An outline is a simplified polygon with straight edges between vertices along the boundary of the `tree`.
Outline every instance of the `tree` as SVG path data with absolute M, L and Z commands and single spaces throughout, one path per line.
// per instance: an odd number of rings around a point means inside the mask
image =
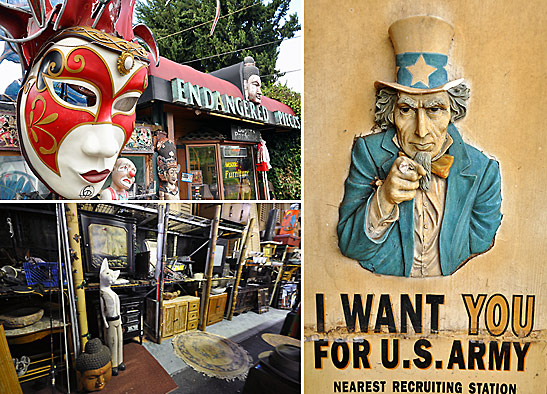
M 293 200 L 299 200 L 301 197 L 301 134 L 299 129 L 287 132 L 271 133 L 262 133 L 270 154 L 270 163 L 273 167 L 268 173 L 268 178 L 272 183 L 276 199 Z M 300 93 L 294 92 L 285 85 L 266 83 L 263 87 L 263 95 L 279 101 L 291 107 L 297 116 L 301 117 L 301 102 Z
M 281 41 L 294 35 L 300 28 L 296 14 L 288 15 L 290 0 L 273 0 L 267 5 L 260 0 L 221 0 L 221 17 L 212 36 L 209 35 L 216 8 L 216 0 L 170 0 L 166 6 L 165 0 L 149 0 L 145 2 L 139 2 L 136 7 L 136 17 L 151 29 L 156 37 L 161 55 L 178 63 L 183 63 L 201 71 L 210 72 L 242 61 L 245 56 L 253 56 L 262 75 L 278 74 L 275 67 Z M 212 55 L 224 54 L 220 56 Z M 255 47 L 248 49 L 242 48 Z

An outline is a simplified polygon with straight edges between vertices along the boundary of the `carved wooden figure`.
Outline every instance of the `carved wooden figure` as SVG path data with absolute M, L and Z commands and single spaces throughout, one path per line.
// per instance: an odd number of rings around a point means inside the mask
M 111 289 L 111 285 L 119 278 L 120 270 L 113 270 L 109 268 L 107 259 L 104 259 L 101 265 L 100 274 L 100 294 L 101 310 L 105 328 L 105 332 L 106 344 L 110 349 L 112 356 L 112 375 L 117 376 L 119 371 L 125 370 L 125 365 L 123 362 L 123 336 L 120 309 L 120 303 L 118 295 Z
M 453 122 L 465 116 L 470 91 L 462 79 L 449 81 L 446 69 L 449 48 L 454 32 L 450 24 L 439 18 L 428 16 L 416 16 L 397 21 L 390 27 L 389 32 L 396 53 L 397 82 L 376 81 L 377 95 L 375 120 L 380 131 L 354 140 L 351 169 L 345 184 L 345 195 L 341 204 L 338 227 L 339 247 L 344 255 L 358 260 L 363 267 L 379 274 L 418 277 L 450 275 L 471 258 L 488 250 L 493 244 L 495 234 L 501 222 L 501 181 L 498 163 L 475 148 L 465 143 Z

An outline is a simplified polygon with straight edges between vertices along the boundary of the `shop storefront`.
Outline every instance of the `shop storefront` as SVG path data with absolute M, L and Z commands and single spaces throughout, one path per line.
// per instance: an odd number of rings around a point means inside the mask
M 270 200 L 266 178 L 257 166 L 262 133 L 274 133 L 300 129 L 300 121 L 289 107 L 275 100 L 263 96 L 259 104 L 245 99 L 242 87 L 229 81 L 162 58 L 159 67 L 149 69 L 149 87 L 140 100 L 137 109 L 137 119 L 154 124 L 162 124 L 165 136 L 176 143 L 178 162 L 180 166 L 179 187 L 181 199 L 204 200 Z M 244 67 L 242 63 L 230 67 Z
M 132 136 L 119 156 L 132 161 L 136 168 L 135 184 L 128 191 L 129 199 L 158 199 L 157 192 L 162 180 L 158 177 L 157 142 L 164 137 L 175 143 L 179 171 L 177 176 L 180 199 L 203 200 L 267 200 L 271 198 L 267 182 L 267 175 L 258 168 L 260 144 L 264 133 L 279 133 L 300 129 L 300 121 L 289 107 L 275 100 L 263 96 L 259 104 L 245 99 L 243 84 L 223 79 L 223 70 L 219 70 L 219 76 L 203 73 L 191 68 L 162 58 L 159 67 L 150 67 L 148 73 L 149 85 L 139 101 L 136 110 L 137 119 Z M 32 172 L 21 153 L 18 139 L 15 100 L 14 96 L 11 103 L 3 99 L 0 108 L 0 121 L 2 128 L 0 143 L 0 199 L 41 199 L 49 197 L 49 190 Z M 72 90 L 65 98 L 75 100 L 84 99 Z M 243 62 L 229 67 L 234 69 L 243 68 Z M 111 184 L 111 175 L 106 181 L 103 189 Z

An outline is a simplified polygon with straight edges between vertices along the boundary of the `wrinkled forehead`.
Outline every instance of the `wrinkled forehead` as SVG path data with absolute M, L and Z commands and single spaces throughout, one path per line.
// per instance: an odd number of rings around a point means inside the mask
M 441 90 L 441 92 L 421 94 L 413 94 L 402 92 L 398 92 L 398 98 L 397 102 L 399 105 L 404 104 L 408 105 L 414 108 L 421 107 L 430 107 L 438 105 L 449 107 L 449 96 L 447 92 Z
M 31 76 L 36 76 L 41 67 L 42 61 L 47 58 L 51 52 L 59 52 L 63 55 L 61 61 L 66 62 L 70 58 L 77 62 L 78 67 L 77 72 L 71 71 L 76 79 L 84 80 L 104 88 L 104 85 L 111 85 L 114 92 L 118 92 L 131 81 L 132 77 L 143 67 L 147 67 L 146 63 L 136 58 L 133 59 L 133 64 L 130 70 L 124 75 L 119 71 L 120 63 L 124 61 L 122 57 L 122 52 L 115 51 L 78 37 L 66 37 L 52 44 L 40 59 L 36 61 L 31 71 Z

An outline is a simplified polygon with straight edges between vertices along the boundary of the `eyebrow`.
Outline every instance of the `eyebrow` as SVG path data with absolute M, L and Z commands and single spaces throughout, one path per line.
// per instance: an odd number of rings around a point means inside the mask
M 424 108 L 430 108 L 438 106 L 440 106 L 444 108 L 448 108 L 448 103 L 444 100 L 439 98 L 435 98 L 427 101 L 423 104 Z
M 403 104 L 405 104 L 409 106 L 414 109 L 418 108 L 417 107 L 417 102 L 407 97 L 399 97 L 397 103 L 399 106 Z

